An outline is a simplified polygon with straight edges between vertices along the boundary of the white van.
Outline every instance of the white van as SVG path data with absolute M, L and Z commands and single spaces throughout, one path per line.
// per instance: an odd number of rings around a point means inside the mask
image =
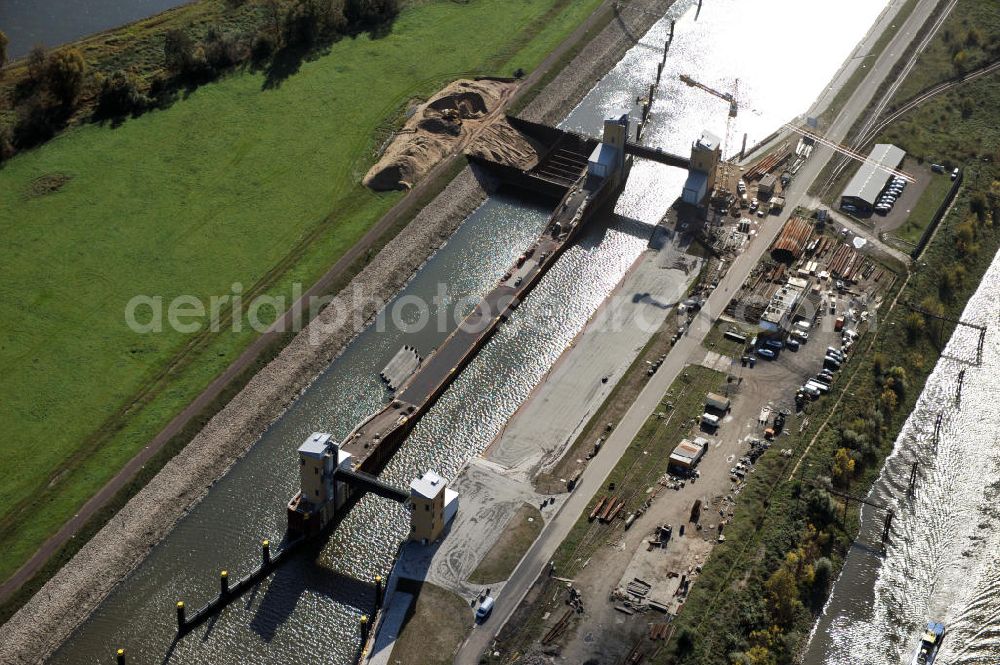
M 701 420 L 702 424 L 710 427 L 715 428 L 719 427 L 721 421 L 719 417 L 715 415 L 707 413 L 703 413 Z
M 475 617 L 476 622 L 482 624 L 487 620 L 491 613 L 494 606 L 494 598 L 491 596 L 487 596 L 480 605 L 480 607 L 476 610 Z

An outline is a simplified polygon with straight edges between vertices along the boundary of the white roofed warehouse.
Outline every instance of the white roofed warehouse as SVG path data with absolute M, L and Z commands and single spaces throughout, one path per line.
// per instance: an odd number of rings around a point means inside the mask
M 862 164 L 841 195 L 841 208 L 858 215 L 870 215 L 881 193 L 891 176 L 890 169 L 898 169 L 907 153 L 893 144 L 875 144 L 867 160 Z

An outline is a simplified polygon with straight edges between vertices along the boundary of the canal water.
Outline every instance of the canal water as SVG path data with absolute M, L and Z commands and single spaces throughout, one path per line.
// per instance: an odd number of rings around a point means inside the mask
M 221 568 L 239 577 L 258 561 L 260 539 L 279 540 L 285 526 L 285 504 L 297 486 L 296 447 L 313 431 L 329 431 L 339 438 L 390 398 L 376 374 L 402 345 L 410 344 L 426 355 L 448 331 L 403 332 L 390 326 L 386 330 L 366 329 L 330 366 L 128 578 L 118 586 L 52 659 L 52 663 L 106 663 L 117 647 L 128 647 L 131 663 L 210 663 L 223 665 L 247 662 L 346 663 L 354 657 L 359 644 L 358 615 L 371 610 L 371 589 L 359 582 L 387 572 L 396 547 L 409 529 L 405 509 L 373 496 L 364 498 L 327 541 L 285 563 L 276 574 L 183 640 L 174 642 L 174 604 L 179 598 L 196 608 L 216 593 Z M 562 123 L 563 127 L 597 136 L 605 114 L 631 106 L 655 75 L 671 17 L 677 19 L 676 33 L 644 142 L 684 155 L 704 127 L 723 136 L 728 105 L 676 80 L 681 72 L 723 89 L 740 78 L 739 95 L 744 104 L 732 135 L 748 132 L 750 145 L 809 107 L 885 5 L 885 0 L 847 0 L 836 5 L 820 0 L 771 0 L 759 3 L 730 0 L 707 1 L 696 23 L 692 0 L 682 0 L 638 42 Z M 643 251 L 652 228 L 680 193 L 686 173 L 657 164 L 638 161 L 613 215 L 595 220 L 421 422 L 384 472 L 383 478 L 399 487 L 429 468 L 451 478 L 469 458 L 481 453 Z M 445 284 L 454 300 L 481 296 L 545 225 L 548 209 L 501 192 L 478 208 L 389 305 L 389 311 L 414 298 L 430 303 L 430 319 L 436 321 L 438 285 Z M 776 56 L 798 53 L 771 67 L 747 55 L 747 43 L 757 38 L 782 45 Z M 808 37 L 817 24 L 841 39 L 824 41 Z M 402 308 L 402 319 L 412 321 L 419 315 L 414 308 Z
M 824 612 L 816 624 L 804 661 L 809 665 L 854 665 L 858 663 L 910 664 L 927 620 L 944 622 L 948 632 L 935 665 L 994 665 L 1000 661 L 1000 517 L 1000 384 L 995 380 L 1000 369 L 1000 252 L 965 309 L 961 320 L 988 326 L 981 366 L 974 365 L 979 332 L 959 325 L 928 380 L 918 402 L 895 443 L 895 447 L 871 493 L 871 498 L 895 510 L 891 540 L 883 557 L 878 550 L 882 516 L 879 511 L 865 510 L 860 543 L 852 551 Z M 906 497 L 912 463 L 920 465 L 915 497 Z M 944 414 L 941 435 L 936 451 L 932 443 L 937 414 Z M 966 370 L 960 404 L 955 403 L 959 370 Z
M 54 47 L 105 30 L 147 17 L 185 3 L 190 0 L 1 0 L 0 5 L 0 29 L 9 37 L 8 56 L 12 59 L 25 56 L 33 46 L 41 44 L 47 47 Z

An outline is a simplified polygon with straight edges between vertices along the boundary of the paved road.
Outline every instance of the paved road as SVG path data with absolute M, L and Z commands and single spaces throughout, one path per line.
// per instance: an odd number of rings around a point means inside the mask
M 482 626 L 475 628 L 457 653 L 455 662 L 461 665 L 475 665 L 519 604 L 598 489 L 602 487 L 607 477 L 643 424 L 654 411 L 668 388 L 688 363 L 704 353 L 700 345 L 712 322 L 725 306 L 777 235 L 790 213 L 785 212 L 777 218 L 770 217 L 757 236 L 742 255 L 735 260 L 686 335 L 673 348 L 662 366 L 647 384 L 587 469 L 577 488 L 526 554 L 497 598 L 491 619 Z M 836 142 L 841 142 L 938 0 L 920 0 L 914 11 L 880 56 L 871 66 L 867 76 L 854 92 L 829 128 L 821 128 L 826 137 Z M 786 196 L 786 211 L 792 211 L 807 199 L 805 193 L 834 153 L 828 148 L 818 145 L 791 185 Z M 867 36 L 861 46 L 875 42 L 880 24 L 888 24 L 889 18 L 883 14 L 873 33 Z

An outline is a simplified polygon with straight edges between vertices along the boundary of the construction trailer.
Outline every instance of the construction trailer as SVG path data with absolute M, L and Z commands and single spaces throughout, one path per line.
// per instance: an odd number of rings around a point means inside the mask
M 731 407 L 731 400 L 728 398 L 709 391 L 706 397 L 705 404 L 706 410 L 712 410 L 721 413 L 727 413 Z
M 693 441 L 684 438 L 675 448 L 669 458 L 669 466 L 681 471 L 689 471 L 693 469 L 704 455 L 708 446 L 708 441 L 702 437 L 698 437 Z

